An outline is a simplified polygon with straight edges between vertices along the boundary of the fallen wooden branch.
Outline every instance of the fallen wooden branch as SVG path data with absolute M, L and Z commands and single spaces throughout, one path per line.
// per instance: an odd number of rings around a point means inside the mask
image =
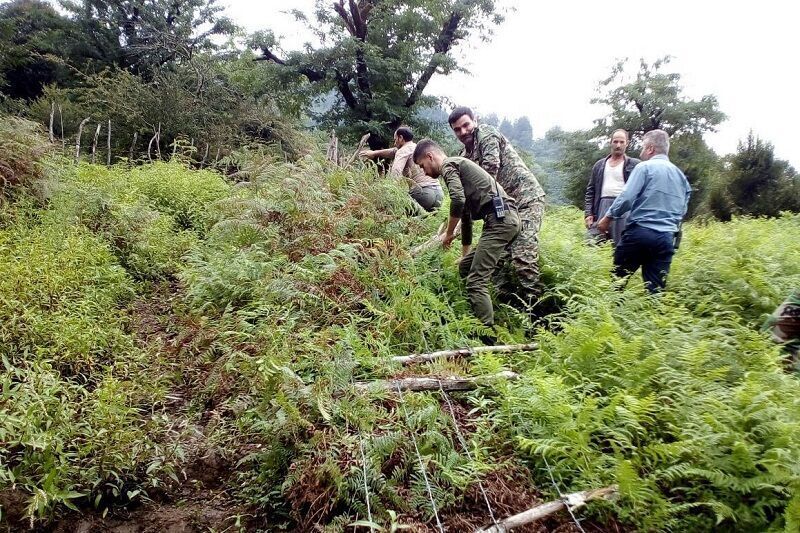
M 441 240 L 445 229 L 442 224 L 436 234 L 432 236 L 429 240 L 411 249 L 410 254 L 414 257 L 419 255 L 433 248 L 438 244 L 441 245 Z M 454 236 L 459 236 L 461 233 L 461 222 L 459 221 L 454 231 Z
M 600 499 L 610 499 L 617 494 L 619 488 L 615 485 L 606 487 L 568 494 L 562 499 L 539 505 L 528 510 L 500 521 L 495 525 L 477 530 L 476 533 L 505 533 L 513 528 L 522 526 L 543 518 L 568 507 L 572 510 L 583 506 L 590 501 Z
M 368 382 L 359 382 L 355 383 L 356 388 L 375 392 L 380 391 L 397 391 L 398 387 L 403 391 L 436 391 L 442 388 L 445 392 L 472 390 L 476 388 L 481 382 L 494 379 L 516 379 L 519 375 L 510 371 L 504 371 L 493 375 L 477 378 L 473 377 L 461 378 L 408 377 L 395 380 L 388 380 Z
M 538 346 L 537 344 L 520 344 L 516 345 L 478 346 L 477 347 L 438 351 L 430 353 L 413 354 L 409 355 L 392 357 L 393 361 L 406 365 L 429 362 L 438 359 L 446 358 L 467 357 L 474 354 L 485 353 L 489 352 L 496 353 L 518 352 L 535 350 Z

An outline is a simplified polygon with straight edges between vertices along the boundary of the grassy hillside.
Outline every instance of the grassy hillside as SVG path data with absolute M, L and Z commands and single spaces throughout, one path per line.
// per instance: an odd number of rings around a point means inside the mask
M 559 496 L 549 473 L 563 493 L 617 483 L 621 497 L 577 511 L 587 528 L 659 531 L 797 531 L 800 523 L 800 384 L 759 324 L 800 281 L 800 216 L 688 226 L 663 298 L 647 297 L 637 277 L 624 286 L 610 277 L 610 248 L 584 244 L 581 213 L 568 207 L 549 210 L 542 234 L 542 267 L 547 290 L 537 325 L 510 308 L 500 308 L 501 342 L 539 342 L 534 352 L 478 356 L 406 369 L 389 361 L 391 356 L 476 345 L 483 328 L 470 314 L 456 270 L 457 252 L 432 251 L 414 259 L 408 250 L 434 232 L 444 215 L 421 220 L 407 217 L 408 194 L 366 168 L 338 169 L 314 154 L 288 164 L 251 155 L 235 181 L 210 170 L 191 170 L 177 162 L 131 167 L 74 166 L 51 155 L 25 122 L 0 129 L 1 158 L 18 179 L 4 181 L 0 211 L 0 410 L 0 500 L 2 519 L 11 530 L 25 521 L 57 529 L 78 520 L 70 509 L 96 510 L 96 520 L 135 520 L 137 509 L 193 509 L 183 518 L 192 528 L 339 531 L 368 517 L 387 529 L 402 523 L 420 531 L 437 527 L 432 504 L 447 529 L 471 529 L 491 522 L 478 482 L 499 518 Z M 365 390 L 353 384 L 408 375 L 487 376 L 508 369 L 520 374 L 516 381 L 486 381 L 474 391 L 449 395 Z M 463 451 L 454 418 L 470 452 Z

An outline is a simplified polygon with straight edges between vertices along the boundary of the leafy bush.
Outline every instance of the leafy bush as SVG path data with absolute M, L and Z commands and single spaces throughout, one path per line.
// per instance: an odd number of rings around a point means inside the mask
M 26 187 L 35 191 L 42 183 L 43 171 L 41 157 L 51 149 L 42 137 L 40 128 L 32 122 L 13 117 L 8 117 L 0 112 L 0 202 L 14 190 L 20 187 Z
M 124 317 L 119 306 L 133 296 L 133 287 L 130 280 L 100 239 L 80 228 L 33 225 L 29 228 L 18 227 L 13 231 L 0 231 L 0 269 L 4 273 L 0 280 L 0 353 L 16 366 L 31 358 L 49 361 L 58 368 L 72 375 L 91 370 L 120 358 L 130 357 L 133 348 L 129 336 L 124 333 Z

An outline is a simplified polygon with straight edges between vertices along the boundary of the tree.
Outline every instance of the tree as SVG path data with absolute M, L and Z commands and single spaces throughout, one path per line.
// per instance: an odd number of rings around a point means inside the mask
M 608 150 L 597 142 L 588 131 L 564 132 L 560 131 L 554 133 L 551 137 L 553 141 L 559 142 L 563 148 L 563 155 L 561 160 L 557 165 L 558 169 L 562 171 L 567 179 L 563 192 L 568 201 L 583 210 L 586 188 L 593 164 L 601 157 L 608 154 Z
M 510 139 L 513 135 L 513 126 L 508 118 L 504 118 L 498 127 L 498 131 L 506 137 Z
M 723 220 L 729 220 L 732 215 L 776 216 L 783 210 L 800 211 L 800 178 L 794 169 L 786 161 L 775 158 L 773 145 L 761 139 L 750 132 L 746 140 L 739 143 L 737 152 L 729 158 L 729 167 L 715 184 L 706 203 L 707 211 Z
M 478 120 L 483 123 L 490 125 L 496 128 L 500 126 L 500 119 L 496 113 L 490 113 L 487 115 L 478 117 Z
M 119 50 L 115 63 L 119 66 L 138 74 L 149 74 L 166 64 L 181 60 L 190 60 L 197 52 L 209 52 L 218 48 L 213 38 L 233 35 L 235 28 L 229 18 L 218 16 L 223 7 L 215 5 L 217 0 L 61 0 L 64 6 L 87 34 L 102 48 L 105 43 L 114 43 Z
M 598 88 L 599 96 L 590 101 L 595 104 L 604 104 L 612 109 L 608 115 L 595 121 L 596 126 L 593 132 L 597 137 L 609 136 L 613 130 L 621 128 L 626 130 L 637 139 L 646 132 L 656 129 L 662 129 L 672 137 L 684 134 L 701 135 L 708 131 L 715 131 L 716 126 L 727 118 L 719 109 L 716 97 L 712 95 L 705 95 L 699 100 L 691 100 L 681 94 L 680 75 L 676 73 L 667 73 L 662 70 L 671 60 L 670 56 L 666 56 L 649 65 L 642 58 L 640 61 L 640 68 L 633 81 L 627 81 L 626 67 L 628 59 L 619 61 L 613 68 L 610 76 L 600 82 Z
M 707 194 L 714 176 L 722 172 L 722 165 L 719 157 L 706 143 L 700 134 L 684 134 L 671 139 L 669 156 L 671 161 L 683 171 L 693 190 L 687 213 L 687 217 L 693 216 Z
M 82 67 L 90 56 L 87 52 L 88 44 L 78 30 L 77 25 L 57 12 L 50 4 L 36 0 L 17 0 L 0 6 L 0 48 L 4 51 L 0 56 L 0 83 L 5 87 L 1 87 L 8 97 L 32 100 L 39 96 L 46 84 L 71 84 L 75 77 L 66 64 L 71 63 Z
M 533 137 L 533 131 L 531 123 L 527 116 L 521 116 L 514 121 L 512 129 L 512 134 L 510 138 L 515 145 L 525 150 L 529 151 L 532 149 Z
M 702 135 L 715 129 L 727 117 L 719 110 L 716 96 L 706 95 L 699 100 L 693 100 L 683 96 L 679 73 L 664 72 L 671 59 L 667 56 L 649 64 L 642 59 L 635 77 L 631 80 L 627 73 L 627 60 L 618 61 L 613 67 L 610 76 L 598 84 L 598 96 L 590 101 L 596 104 L 604 104 L 610 109 L 607 115 L 594 121 L 595 128 L 566 138 L 564 161 L 561 166 L 567 175 L 567 197 L 577 205 L 583 207 L 583 194 L 593 164 L 598 158 L 608 154 L 608 140 L 615 129 L 625 129 L 631 137 L 629 155 L 636 156 L 643 134 L 654 129 L 662 129 L 670 135 L 672 147 L 671 158 L 684 171 L 694 191 L 693 209 L 704 192 L 711 172 L 718 167 L 718 158 L 703 140 Z
M 503 20 L 494 0 L 412 0 L 397 3 L 380 0 L 338 0 L 331 2 L 318 0 L 314 14 L 315 22 L 310 22 L 306 14 L 296 11 L 295 15 L 314 29 L 321 44 L 315 48 L 308 44 L 305 50 L 281 54 L 277 40 L 271 32 L 259 32 L 251 37 L 251 45 L 262 52 L 261 59 L 279 64 L 292 73 L 305 77 L 321 95 L 334 90 L 338 97 L 333 107 L 327 110 L 318 118 L 323 127 L 338 127 L 342 136 L 354 139 L 367 132 L 371 133 L 370 147 L 385 145 L 390 140 L 392 130 L 413 118 L 417 109 L 435 104 L 435 99 L 425 96 L 424 91 L 434 74 L 447 74 L 461 69 L 454 54 L 456 46 L 470 34 L 488 38 L 494 25 Z

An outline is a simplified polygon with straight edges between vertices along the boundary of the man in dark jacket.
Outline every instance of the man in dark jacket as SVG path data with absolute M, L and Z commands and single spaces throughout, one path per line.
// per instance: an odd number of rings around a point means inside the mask
M 627 131 L 619 128 L 612 133 L 610 155 L 599 160 L 594 165 L 587 186 L 585 197 L 585 224 L 589 234 L 593 238 L 602 240 L 607 237 L 597 230 L 596 224 L 603 216 L 615 199 L 621 192 L 631 173 L 640 160 L 626 156 L 625 152 L 629 143 Z M 615 245 L 619 243 L 625 224 L 625 218 L 613 220 L 610 232 L 610 237 Z

